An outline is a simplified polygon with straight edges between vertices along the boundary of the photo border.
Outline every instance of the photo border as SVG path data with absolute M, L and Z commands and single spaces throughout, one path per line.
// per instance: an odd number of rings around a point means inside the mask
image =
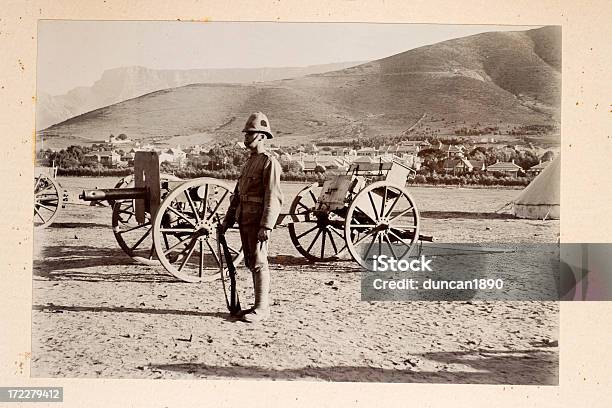
M 320 21 L 473 24 L 559 25 L 563 26 L 562 145 L 562 180 L 561 242 L 609 242 L 612 221 L 602 215 L 611 198 L 607 159 L 612 151 L 610 130 L 609 69 L 612 64 L 609 44 L 612 3 L 602 1 L 542 1 L 536 5 L 531 1 L 498 1 L 495 5 L 482 1 L 430 1 L 427 6 L 398 1 L 373 2 L 361 1 L 283 1 L 247 2 L 243 1 L 211 2 L 183 1 L 170 7 L 166 1 L 97 1 L 86 4 L 72 0 L 48 1 L 14 2 L 4 6 L 0 29 L 3 53 L 0 95 L 4 188 L 2 227 L 4 241 L 0 253 L 4 262 L 1 311 L 3 331 L 11 336 L 0 345 L 0 383 L 5 386 L 64 386 L 64 406 L 124 406 L 127 399 L 135 406 L 224 406 L 229 405 L 272 406 L 292 404 L 324 406 L 341 405 L 369 406 L 383 404 L 388 406 L 423 405 L 484 406 L 494 401 L 496 406 L 557 406 L 561 405 L 606 406 L 610 401 L 610 374 L 607 370 L 612 352 L 608 346 L 612 325 L 612 302 L 569 302 L 561 304 L 560 383 L 559 387 L 404 384 L 385 384 L 257 381 L 157 380 L 153 389 L 149 380 L 29 379 L 30 353 L 32 266 L 31 187 L 33 174 L 36 43 L 36 23 L 38 19 L 129 19 L 203 21 Z

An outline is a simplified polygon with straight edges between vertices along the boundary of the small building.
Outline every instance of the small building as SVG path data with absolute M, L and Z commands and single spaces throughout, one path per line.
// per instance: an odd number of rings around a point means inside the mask
M 486 171 L 486 164 L 484 161 L 474 160 L 468 160 L 468 161 L 472 166 L 473 170 L 471 171 Z
M 461 162 L 461 160 L 457 159 L 452 159 L 448 158 L 444 160 L 442 167 L 445 172 L 450 173 L 456 174 L 458 166 Z
M 315 172 L 317 168 L 322 168 L 326 170 L 344 171 L 348 170 L 349 163 L 345 159 L 337 157 L 325 155 L 310 155 L 306 156 L 303 156 L 300 161 L 298 161 L 304 173 L 311 173 Z
M 98 163 L 107 166 L 112 167 L 118 164 L 121 159 L 121 155 L 113 151 L 95 151 L 84 155 L 84 163 Z
M 455 145 L 447 145 L 440 142 L 432 144 L 431 148 L 437 149 L 442 151 L 446 153 L 447 157 L 451 158 L 456 157 L 462 157 L 466 149 L 463 145 L 459 144 Z
M 342 155 L 346 158 L 352 158 L 350 159 L 357 157 L 357 152 L 355 149 L 351 148 L 344 148 L 342 152 Z
M 406 154 L 418 154 L 419 150 L 430 148 L 431 144 L 427 141 L 403 141 L 395 147 L 395 151 L 397 155 Z
M 193 145 L 193 146 L 183 149 L 188 159 L 195 158 L 203 154 L 205 154 L 209 153 L 210 149 L 206 149 L 204 148 L 200 145 Z
M 396 155 L 400 157 L 404 156 L 405 155 L 417 155 L 421 148 L 420 143 L 419 145 L 417 141 L 413 143 L 409 144 L 402 144 L 395 146 L 395 147 L 391 152 Z
M 208 153 L 203 152 L 198 155 L 188 155 L 187 157 L 188 163 L 197 167 L 198 168 L 205 168 L 209 166 L 212 159 L 208 154 Z
M 121 162 L 124 162 L 127 163 L 125 164 L 130 166 L 134 164 L 134 155 L 127 153 L 120 157 Z
M 299 162 L 302 168 L 302 170 L 305 174 L 314 173 L 314 172 L 316 168 L 319 164 L 314 160 L 304 160 L 306 161 Z
M 552 162 L 548 161 L 542 162 L 541 160 L 538 164 L 533 166 L 526 171 L 527 175 L 532 176 L 537 176 Z
M 463 158 L 450 158 L 444 160 L 443 164 L 443 168 L 445 172 L 454 174 L 455 175 L 467 173 L 472 172 L 473 168 L 470 162 Z
M 373 157 L 378 155 L 378 150 L 374 148 L 370 147 L 365 147 L 360 149 L 356 151 L 357 156 L 362 156 Z
M 354 153 L 354 150 L 348 147 L 343 147 L 341 148 L 333 148 L 330 150 L 332 156 L 336 156 L 338 157 L 350 155 L 352 150 Z
M 174 163 L 174 157 L 170 154 L 169 154 L 164 151 L 159 153 L 158 154 L 159 163 L 161 164 L 164 163 Z
M 446 172 L 456 175 L 462 174 L 471 173 L 475 171 L 485 171 L 485 165 L 483 161 L 469 160 L 462 157 L 451 159 L 446 159 L 443 164 L 443 167 Z
M 372 157 L 368 156 L 359 156 L 353 160 L 353 163 L 371 163 L 378 162 L 378 160 L 376 160 Z
M 487 167 L 486 172 L 496 172 L 505 174 L 513 177 L 517 176 L 519 172 L 522 172 L 522 168 L 514 163 L 514 159 L 510 162 L 497 162 Z
M 449 158 L 459 157 L 463 157 L 464 153 L 465 147 L 461 145 L 448 145 L 440 144 L 439 146 L 439 150 L 443 151 Z
M 187 154 L 182 150 L 178 148 L 169 148 L 169 149 L 162 151 L 159 156 L 160 158 L 160 163 L 166 162 L 174 164 L 180 165 L 185 162 L 187 158 Z

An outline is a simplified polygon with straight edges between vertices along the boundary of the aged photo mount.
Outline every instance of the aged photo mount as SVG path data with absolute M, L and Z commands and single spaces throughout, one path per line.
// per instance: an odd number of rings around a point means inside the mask
M 277 23 L 41 20 L 38 29 L 35 208 L 31 377 L 73 378 L 239 379 L 422 383 L 555 385 L 559 383 L 559 305 L 552 301 L 451 300 L 390 302 L 362 301 L 358 245 L 364 229 L 388 232 L 389 243 L 460 243 L 463 247 L 534 243 L 553 244 L 559 241 L 561 26 L 496 26 L 336 23 Z M 232 318 L 226 308 L 215 226 L 229 208 L 229 199 L 247 158 L 242 131 L 250 113 L 265 112 L 274 137 L 267 141 L 268 153 L 280 164 L 283 205 L 269 244 L 270 319 L 252 325 Z M 244 263 L 237 262 L 237 292 L 245 307 L 253 303 L 254 282 Z M 406 197 L 405 209 L 413 204 L 412 231 L 384 211 L 395 197 Z M 374 212 L 387 218 L 370 227 L 359 204 L 370 201 Z M 238 229 L 228 231 L 229 246 L 240 246 Z M 456 253 L 458 266 L 469 268 Z M 491 250 L 491 263 L 500 256 Z M 537 270 L 515 272 L 537 275 Z

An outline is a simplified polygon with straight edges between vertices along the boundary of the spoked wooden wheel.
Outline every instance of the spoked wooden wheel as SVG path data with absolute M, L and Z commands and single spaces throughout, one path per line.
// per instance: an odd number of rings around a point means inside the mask
M 112 224 L 113 232 L 118 243 L 125 253 L 135 261 L 147 265 L 157 265 L 159 262 L 156 256 L 152 238 L 152 227 L 151 218 L 149 212 L 145 213 L 145 223 L 140 224 L 136 221 L 135 210 L 135 200 L 119 200 L 113 205 Z
M 371 260 L 374 256 L 385 254 L 399 260 L 408 257 L 415 246 L 419 236 L 420 218 L 415 202 L 405 188 L 390 184 L 385 181 L 379 181 L 368 186 L 359 192 L 348 208 L 345 225 L 344 234 L 349 252 L 356 262 L 366 269 L 372 269 Z
M 289 208 L 292 221 L 288 226 L 289 235 L 295 247 L 303 256 L 312 261 L 328 261 L 337 260 L 341 252 L 347 248 L 342 231 L 344 219 L 333 212 L 327 211 L 323 208 L 317 208 L 317 198 L 320 192 L 319 184 L 315 183 L 299 191 Z
M 58 215 L 61 207 L 60 200 L 60 186 L 51 178 L 44 175 L 40 175 L 35 178 L 34 187 L 34 228 L 44 228 L 52 224 Z
M 172 191 L 161 204 L 153 223 L 153 242 L 160 261 L 167 271 L 179 279 L 188 282 L 211 281 L 220 278 L 221 258 L 222 254 L 218 254 L 217 225 L 223 218 L 229 206 L 231 193 L 228 186 L 214 179 L 200 178 L 183 183 Z M 225 235 L 235 266 L 242 260 L 240 235 L 237 229 L 229 229 Z
M 158 265 L 159 261 L 156 255 L 152 235 L 152 225 L 150 213 L 145 213 L 145 222 L 141 224 L 136 221 L 135 210 L 135 200 L 129 199 L 127 200 L 113 200 L 112 226 L 114 235 L 119 245 L 127 255 L 131 257 L 136 262 L 147 265 Z M 122 178 L 115 188 L 122 188 L 133 187 L 133 176 L 129 176 Z M 180 179 L 174 176 L 162 174 L 160 177 L 161 181 L 179 181 Z M 162 188 L 161 193 L 162 198 L 170 192 L 166 189 Z

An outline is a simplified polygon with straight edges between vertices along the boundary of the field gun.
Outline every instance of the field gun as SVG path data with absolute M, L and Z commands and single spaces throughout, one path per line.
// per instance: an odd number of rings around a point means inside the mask
M 148 265 L 162 264 L 167 271 L 179 279 L 188 282 L 210 281 L 217 278 L 221 264 L 217 248 L 216 228 L 228 208 L 231 195 L 231 187 L 215 179 L 201 178 L 185 181 L 172 176 L 160 175 L 158 154 L 154 152 L 137 152 L 135 157 L 133 180 L 120 182 L 120 188 L 85 190 L 78 197 L 85 201 L 107 200 L 113 203 L 112 222 L 113 233 L 121 248 L 136 262 Z M 226 235 L 229 249 L 236 265 L 242 258 L 242 254 L 238 230 L 230 230 Z

